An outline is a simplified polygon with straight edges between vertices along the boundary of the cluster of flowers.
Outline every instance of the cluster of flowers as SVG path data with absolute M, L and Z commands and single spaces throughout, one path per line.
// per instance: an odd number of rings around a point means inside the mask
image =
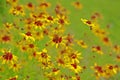
M 80 74 L 78 73 L 82 72 L 85 67 L 81 66 L 80 61 L 85 58 L 81 56 L 82 53 L 78 50 L 75 49 L 74 45 L 78 45 L 81 48 L 87 49 L 88 45 L 83 41 L 85 40 L 78 40 L 74 38 L 73 34 L 67 32 L 66 30 L 70 22 L 68 18 L 68 11 L 63 7 L 59 4 L 56 5 L 54 11 L 55 9 L 55 15 L 49 13 L 49 8 L 51 4 L 50 3 L 43 0 L 44 1 L 38 1 L 38 5 L 30 2 L 24 5 L 19 4 L 19 0 L 6 0 L 6 3 L 10 8 L 8 15 L 15 17 L 13 22 L 5 22 L 1 28 L 0 26 L 0 45 L 2 45 L 0 48 L 0 60 L 2 64 L 3 65 L 7 65 L 7 67 L 11 69 L 15 72 L 18 72 L 23 69 L 25 64 L 22 59 L 21 56 L 27 57 L 26 63 L 28 59 L 29 61 L 36 60 L 37 63 L 38 61 L 38 65 L 35 66 L 39 66 L 43 71 L 43 76 L 49 79 L 50 80 L 80 80 Z M 98 23 L 94 21 L 90 21 L 85 19 L 81 19 L 83 23 L 89 26 L 93 33 L 97 36 L 107 45 L 111 47 L 112 47 L 112 44 L 110 40 L 107 35 L 108 35 L 104 29 L 100 29 L 100 27 Z M 103 77 L 108 78 L 116 74 L 120 71 L 118 65 L 114 65 L 98 66 L 96 63 L 93 69 L 95 72 L 95 76 L 98 78 Z M 92 49 L 93 52 L 96 52 L 100 54 L 104 54 L 100 46 L 93 46 Z M 82 5 L 78 2 L 74 2 L 73 4 L 76 8 L 81 9 Z M 119 53 L 120 49 L 119 45 L 115 45 L 114 48 L 113 48 L 115 52 Z M 17 80 L 18 77 L 19 79 L 19 75 L 16 75 L 16 76 L 8 78 L 7 80 Z M 70 71 L 68 72 L 73 73 L 72 75 L 68 74 L 68 75 L 63 72 L 63 70 Z M 96 14 L 95 13 L 96 16 L 92 16 L 92 19 L 95 19 L 97 15 L 98 16 L 100 15 Z M 120 60 L 120 56 L 118 54 L 116 59 Z M 2 79 L 2 77 L 0 74 L 0 78 Z

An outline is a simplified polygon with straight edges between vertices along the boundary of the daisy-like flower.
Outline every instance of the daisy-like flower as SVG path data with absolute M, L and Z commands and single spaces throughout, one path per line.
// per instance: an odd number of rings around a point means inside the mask
M 57 15 L 57 18 L 56 19 L 58 24 L 62 26 L 66 24 L 70 24 L 69 23 L 66 16 L 64 15 Z
M 17 80 L 18 76 L 19 75 L 15 75 L 17 76 L 11 77 L 8 79 L 5 80 Z
M 106 75 L 109 74 L 109 76 L 112 76 L 118 73 L 119 69 L 118 65 L 109 65 L 111 64 L 105 66 L 105 71 Z
M 99 54 L 104 54 L 100 46 L 93 46 L 92 49 L 93 52 L 97 52 Z
M 6 29 L 9 30 L 13 28 L 13 24 L 11 23 L 5 22 L 7 23 L 3 24 Z
M 17 56 L 13 55 L 13 53 L 9 50 L 10 51 L 4 50 L 2 50 L 3 54 L 4 55 L 0 56 L 0 59 L 2 59 L 2 64 L 9 63 L 13 63 L 17 61 Z
M 114 45 L 113 50 L 114 52 L 119 53 L 120 53 L 120 46 L 118 45 Z
M 45 62 L 50 61 L 50 57 L 51 58 L 48 54 L 48 52 L 46 48 L 44 48 L 41 52 L 37 52 L 38 55 L 39 53 L 39 59 L 37 59 L 41 62 Z
M 33 33 L 29 31 L 25 33 L 20 33 L 20 35 L 22 35 L 26 40 L 30 40 L 35 41 L 35 38 L 33 37 Z
M 76 40 L 77 44 L 83 48 L 87 48 L 89 46 L 82 40 Z
M 33 4 L 33 3 L 30 2 L 26 5 L 27 9 L 28 9 L 32 11 L 34 11 L 35 7 Z
M 68 34 L 65 39 L 66 41 L 66 46 L 73 46 L 74 44 L 74 40 L 73 35 L 69 34 Z
M 64 47 L 65 43 L 65 39 L 63 38 L 66 38 L 57 34 L 52 34 L 54 35 L 50 36 L 51 41 L 50 42 L 51 45 L 55 45 L 57 49 L 59 47 L 61 46 L 59 45 L 63 45 Z
M 73 2 L 72 5 L 77 9 L 82 9 L 83 7 L 83 6 L 80 2 L 76 1 L 77 2 Z
M 69 54 L 69 58 L 71 62 L 74 62 L 79 63 L 80 61 L 81 58 L 82 60 L 81 53 L 78 53 L 78 51 L 74 51 L 76 52 L 72 52 Z
M 38 19 L 33 22 L 33 27 L 34 25 L 35 29 L 40 29 L 41 30 L 46 28 L 46 24 L 44 23 L 44 19 L 42 22 L 42 19 Z
M 20 15 L 24 16 L 25 15 L 24 10 L 24 9 L 23 5 L 15 5 L 17 6 L 13 6 L 12 9 L 11 7 L 9 12 L 14 15 Z
M 16 6 L 18 2 L 18 0 L 6 0 L 6 3 L 11 5 L 12 6 Z
M 97 79 L 98 79 L 104 75 L 104 71 L 102 67 L 102 66 L 97 65 L 97 63 L 95 63 L 94 66 L 90 67 L 93 69 L 94 69 L 95 75 Z
M 21 67 L 21 64 L 17 62 L 9 64 L 11 70 L 12 68 L 15 73 L 17 71 L 18 72 Z
M 51 4 L 48 2 L 42 2 L 41 4 L 40 2 L 39 8 L 42 9 L 40 8 L 45 9 L 49 7 L 50 7 Z
M 11 33 L 9 31 L 1 29 L 0 32 L 1 36 L 0 34 L 0 42 L 3 43 L 8 43 L 12 42 L 13 37 Z
M 111 46 L 112 44 L 112 42 L 111 42 L 109 37 L 104 36 L 104 37 L 101 38 L 102 42 L 106 45 Z
M 86 19 L 82 19 L 81 17 L 81 21 L 85 24 L 90 27 L 90 30 L 95 31 L 97 30 L 95 29 L 99 29 L 99 26 L 91 21 Z
M 60 70 L 61 69 L 55 68 L 52 69 L 52 74 L 57 75 L 59 74 Z
M 72 70 L 76 73 L 78 73 L 82 71 L 82 67 L 76 63 L 74 62 L 75 63 L 70 63 L 67 67 Z

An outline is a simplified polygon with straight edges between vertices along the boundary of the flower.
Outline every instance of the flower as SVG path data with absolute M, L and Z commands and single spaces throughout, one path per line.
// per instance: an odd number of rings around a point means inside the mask
M 9 50 L 10 51 L 4 50 L 2 50 L 3 54 L 4 55 L 0 56 L 0 59 L 2 59 L 2 64 L 9 63 L 13 63 L 17 61 L 17 56 L 13 55 L 13 53 Z
M 76 73 L 77 73 L 81 72 L 82 68 L 81 66 L 76 63 L 70 63 L 67 67 L 74 71 Z
M 15 76 L 8 79 L 5 80 L 17 80 L 18 76 L 18 75 Z
M 80 2 L 76 1 L 77 2 L 73 2 L 72 5 L 77 9 L 82 9 L 83 7 L 83 6 Z
M 17 16 L 20 15 L 24 16 L 25 14 L 23 5 L 15 5 L 17 6 L 13 6 L 12 9 L 11 7 L 9 13 Z
M 9 64 L 11 70 L 12 68 L 15 73 L 17 70 L 17 73 L 20 68 L 21 68 L 21 64 L 17 62 Z
M 100 46 L 93 46 L 92 49 L 93 52 L 97 52 L 99 54 L 103 54 L 103 51 L 102 51 Z
M 51 41 L 49 42 L 51 45 L 55 45 L 57 49 L 60 45 L 63 45 L 64 47 L 65 43 L 63 42 L 65 42 L 64 38 L 66 37 L 61 36 L 58 34 L 54 34 L 50 36 Z
M 35 41 L 35 37 L 34 39 L 32 32 L 29 31 L 25 33 L 20 33 L 20 35 L 24 37 L 26 40 L 30 40 Z
M 83 48 L 87 48 L 89 46 L 82 40 L 77 40 L 77 44 Z

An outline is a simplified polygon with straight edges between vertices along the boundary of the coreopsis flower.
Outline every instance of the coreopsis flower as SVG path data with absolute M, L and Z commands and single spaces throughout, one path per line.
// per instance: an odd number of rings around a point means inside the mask
M 11 77 L 8 79 L 5 80 L 17 80 L 18 76 L 19 75 L 15 75 L 17 76 Z
M 6 0 L 6 3 L 11 5 L 12 6 L 16 6 L 18 2 L 18 0 Z
M 94 69 L 95 75 L 97 79 L 98 79 L 104 75 L 104 71 L 102 67 L 102 66 L 97 65 L 97 63 L 95 63 L 94 66 L 90 67 L 93 69 Z
M 85 24 L 90 27 L 90 30 L 95 31 L 97 30 L 95 29 L 99 29 L 99 28 L 98 24 L 95 23 L 89 20 L 85 19 L 82 19 L 81 17 L 81 21 Z
M 48 2 L 43 2 L 41 4 L 40 2 L 39 8 L 42 9 L 40 8 L 44 9 L 49 8 L 51 4 Z
M 9 31 L 1 29 L 0 32 L 1 36 L 0 34 L 0 42 L 3 43 L 12 43 L 13 41 L 13 36 Z
M 57 15 L 57 18 L 56 19 L 58 24 L 62 26 L 66 24 L 70 24 L 69 23 L 66 16 L 64 15 Z
M 6 22 L 6 23 L 3 24 L 6 29 L 9 30 L 13 28 L 13 24 L 11 23 Z
M 29 4 L 28 2 L 26 6 L 27 8 L 28 9 L 31 11 L 34 11 L 35 7 L 33 4 L 34 3 L 29 2 Z
M 73 46 L 74 44 L 74 39 L 73 35 L 69 34 L 68 34 L 65 39 L 66 40 L 66 44 L 65 42 L 66 46 Z
M 74 2 L 71 4 L 77 9 L 82 9 L 83 7 L 83 5 L 78 1 Z
M 20 33 L 20 35 L 22 35 L 26 40 L 30 40 L 35 41 L 35 38 L 33 37 L 33 33 L 29 31 L 25 33 Z
M 24 16 L 25 14 L 24 10 L 24 6 L 22 5 L 15 5 L 17 6 L 12 6 L 14 7 L 10 8 L 10 12 L 9 10 L 10 14 L 16 15 L 16 16 L 20 15 Z
M 68 68 L 72 70 L 76 73 L 78 73 L 82 71 L 82 67 L 78 64 L 74 62 L 75 63 L 71 63 L 67 65 Z
M 66 15 L 70 12 L 68 10 L 64 8 L 61 4 L 57 4 L 55 7 L 55 9 L 54 9 L 57 15 Z
M 64 38 L 66 38 L 58 34 L 54 34 L 50 36 L 50 40 L 51 38 L 50 43 L 51 45 L 55 45 L 56 47 L 57 48 L 61 46 L 62 44 L 64 47 L 65 43 L 63 42 L 65 42 Z
M 14 72 L 18 71 L 16 72 L 18 72 L 21 67 L 21 64 L 17 62 L 16 62 L 9 64 L 10 67 L 8 68 L 13 69 Z
M 104 36 L 104 37 L 101 38 L 102 42 L 106 45 L 111 46 L 112 44 L 112 43 L 109 37 Z
M 76 40 L 77 44 L 83 48 L 87 48 L 89 46 L 82 40 L 77 40 L 77 42 Z
M 113 51 L 117 53 L 120 53 L 120 46 L 118 45 L 114 45 L 113 47 Z
M 79 63 L 80 61 L 81 58 L 82 60 L 81 53 L 78 53 L 78 51 L 75 51 L 68 54 L 68 55 L 71 62 L 74 62 Z
M 11 63 L 12 63 L 16 62 L 18 58 L 17 59 L 17 55 L 16 57 L 10 50 L 2 50 L 3 55 L 1 57 L 0 55 L 0 59 L 2 59 L 2 64 Z
M 34 25 L 35 29 L 41 29 L 41 30 L 46 28 L 46 24 L 44 23 L 44 19 L 42 22 L 42 19 L 38 19 L 33 22 L 33 27 Z
M 60 71 L 60 69 L 58 68 L 53 68 L 51 72 L 52 72 L 53 75 L 58 75 Z
M 93 52 L 97 52 L 99 54 L 103 54 L 103 52 L 100 46 L 93 46 L 92 49 Z
M 37 52 L 38 55 L 39 53 L 39 59 L 37 59 L 41 62 L 45 62 L 50 61 L 51 56 L 48 55 L 48 52 L 46 48 L 44 48 L 41 52 Z
M 44 32 L 36 31 L 33 33 L 33 37 L 36 39 L 34 40 L 42 40 L 44 37 Z M 46 33 L 47 35 L 47 32 Z

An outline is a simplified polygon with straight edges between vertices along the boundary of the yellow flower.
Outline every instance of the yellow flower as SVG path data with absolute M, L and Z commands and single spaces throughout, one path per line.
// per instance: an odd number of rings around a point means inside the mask
M 76 63 L 70 63 L 67 67 L 74 71 L 76 73 L 78 73 L 82 71 L 82 67 Z
M 88 47 L 86 43 L 82 40 L 77 40 L 77 44 L 83 48 L 87 48 Z
M 83 58 L 80 56 L 82 54 L 77 52 L 79 51 L 73 51 L 75 52 L 71 52 L 67 55 L 69 55 L 69 58 L 71 62 L 76 63 L 74 62 L 78 63 L 81 61 L 79 60 Z
M 57 34 L 52 34 L 54 35 L 50 36 L 50 40 L 51 39 L 49 43 L 53 46 L 54 44 L 56 47 L 57 48 L 61 46 L 65 46 L 65 39 L 63 38 L 66 38 Z
M 2 59 L 2 64 L 9 63 L 13 63 L 17 61 L 17 56 L 13 55 L 13 53 L 9 50 L 10 51 L 4 50 L 1 51 L 4 53 L 1 57 L 0 55 L 0 59 Z
M 50 61 L 50 57 L 51 58 L 48 54 L 48 52 L 46 48 L 44 48 L 41 52 L 37 52 L 38 55 L 39 53 L 39 61 L 41 62 L 45 62 Z
M 77 9 L 82 9 L 83 7 L 83 6 L 80 2 L 76 1 L 77 2 L 73 2 L 72 5 Z
M 9 13 L 14 15 L 18 15 L 16 16 L 20 15 L 24 16 L 25 15 L 24 10 L 24 9 L 23 5 L 15 5 L 17 6 L 12 6 L 14 7 L 10 8 Z
M 15 75 L 17 76 L 11 77 L 8 79 L 5 80 L 17 80 L 18 76 L 19 75 Z
M 100 46 L 93 46 L 92 49 L 93 52 L 97 52 L 99 54 L 103 54 L 103 51 L 102 51 Z
M 98 24 L 96 24 L 89 20 L 85 19 L 82 19 L 81 17 L 81 21 L 88 26 L 89 26 L 92 31 L 96 31 L 98 28 L 99 30 L 99 28 Z
M 22 34 L 23 38 L 24 36 L 26 40 L 30 40 L 35 41 L 35 38 L 34 38 L 32 33 L 29 31 L 25 33 L 20 33 L 21 36 Z
M 14 63 L 8 64 L 10 65 L 10 69 L 14 69 L 12 70 L 15 71 L 15 72 L 19 70 L 21 68 L 21 64 L 16 62 Z
M 9 30 L 13 28 L 13 24 L 11 23 L 5 22 L 7 23 L 3 24 L 7 30 Z
M 58 24 L 61 25 L 69 24 L 69 23 L 66 16 L 64 15 L 57 15 L 57 18 L 56 19 Z

